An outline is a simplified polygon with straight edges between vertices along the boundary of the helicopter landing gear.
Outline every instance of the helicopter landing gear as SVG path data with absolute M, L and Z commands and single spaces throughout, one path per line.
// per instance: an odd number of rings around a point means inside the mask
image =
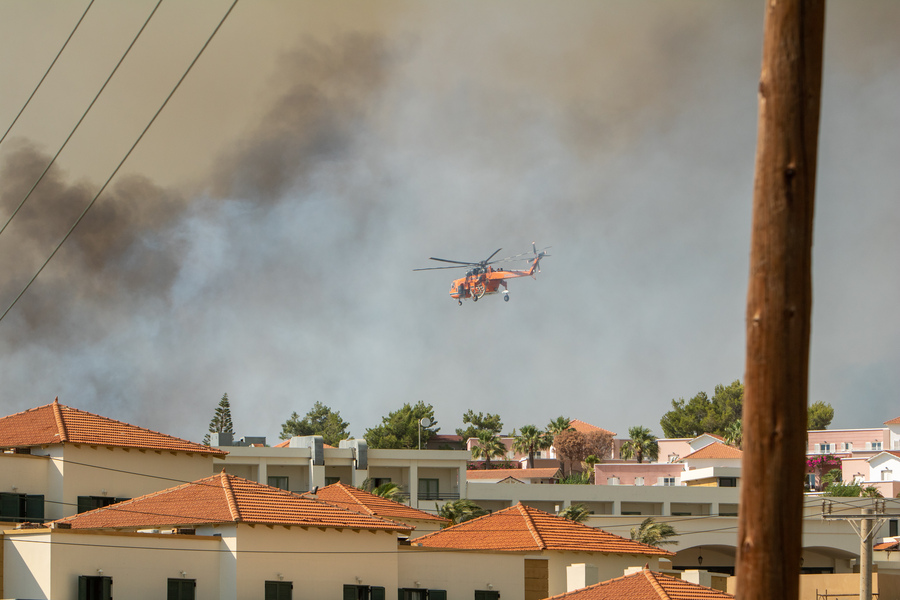
M 473 302 L 477 302 L 479 298 L 479 297 L 477 294 L 473 294 L 472 298 L 473 300 Z
M 458 299 L 458 305 L 461 306 L 462 306 L 462 300 L 460 299 Z
M 504 293 L 504 295 L 503 297 L 505 302 L 508 302 L 510 298 L 508 293 Z

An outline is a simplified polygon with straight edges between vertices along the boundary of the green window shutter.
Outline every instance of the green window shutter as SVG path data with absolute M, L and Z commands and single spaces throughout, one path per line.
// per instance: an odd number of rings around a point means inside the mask
M 343 600 L 358 600 L 357 586 L 353 585 L 346 585 L 346 583 L 343 587 Z
M 88 580 L 87 576 L 78 576 L 78 600 L 88 600 L 87 592 L 88 588 Z
M 179 600 L 179 594 L 180 588 L 178 579 L 171 579 L 171 578 L 167 580 L 167 600 Z
M 28 521 L 40 523 L 44 521 L 44 495 L 27 495 L 25 498 L 25 516 Z
M 386 600 L 386 592 L 384 587 L 378 587 L 374 586 L 370 588 L 371 592 L 370 599 L 373 600 Z
M 77 499 L 77 512 L 80 513 L 88 511 L 94 509 L 94 504 L 92 498 L 89 496 L 79 496 Z
M 446 590 L 428 590 L 428 600 L 447 600 L 447 594 Z
M 20 495 L 12 493 L 0 493 L 0 521 L 18 521 L 21 516 L 20 509 Z
M 112 578 L 104 575 L 101 579 L 101 585 L 102 591 L 101 600 L 112 600 Z

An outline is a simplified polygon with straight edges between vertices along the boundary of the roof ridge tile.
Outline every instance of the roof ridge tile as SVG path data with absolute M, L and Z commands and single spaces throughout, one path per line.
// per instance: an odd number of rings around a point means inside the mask
M 220 481 L 227 501 L 228 507 L 235 522 L 241 522 L 242 520 L 241 515 L 233 488 L 228 474 L 223 469 L 220 476 Z
M 517 506 L 519 510 L 520 514 L 522 514 L 526 525 L 534 538 L 540 550 L 546 549 L 547 545 L 543 539 L 534 523 L 527 506 L 526 506 L 520 502 Z
M 654 573 L 647 568 L 643 568 L 642 574 L 646 577 L 650 584 L 657 593 L 660 596 L 661 600 L 670 600 L 672 599 L 657 579 Z
M 58 431 L 59 441 L 62 442 L 67 442 L 68 438 L 66 426 L 61 411 L 59 401 L 57 396 L 51 406 L 52 406 L 54 417 Z

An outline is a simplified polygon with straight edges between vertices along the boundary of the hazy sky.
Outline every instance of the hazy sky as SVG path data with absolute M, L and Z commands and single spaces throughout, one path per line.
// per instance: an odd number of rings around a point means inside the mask
M 442 433 L 453 433 L 466 409 L 501 413 L 506 430 L 565 414 L 620 433 L 640 423 L 660 435 L 659 419 L 673 400 L 744 378 L 744 325 L 764 3 L 626 1 L 441 3 L 371 1 L 339 3 L 242 0 L 120 173 L 28 293 L 0 324 L 0 413 L 8 414 L 53 401 L 199 441 L 223 392 L 229 393 L 237 436 L 264 435 L 274 442 L 291 411 L 303 414 L 318 400 L 340 411 L 356 436 L 407 401 L 433 403 Z M 887 0 L 864 4 L 831 2 L 828 7 L 815 224 L 810 399 L 835 406 L 834 427 L 876 427 L 900 414 L 900 239 L 900 36 L 900 3 Z M 64 151 L 0 240 L 0 311 L 9 305 L 128 150 L 231 3 L 166 0 Z M 0 149 L 0 217 L 4 223 L 72 129 L 157 2 L 96 0 L 72 41 Z M 4 0 L 0 13 L 0 135 L 12 121 L 84 10 L 88 1 Z M 532 242 L 552 248 L 537 279 L 512 280 L 510 303 L 494 297 L 460 307 L 447 295 L 455 271 L 412 272 L 433 256 L 472 261 L 529 250 Z

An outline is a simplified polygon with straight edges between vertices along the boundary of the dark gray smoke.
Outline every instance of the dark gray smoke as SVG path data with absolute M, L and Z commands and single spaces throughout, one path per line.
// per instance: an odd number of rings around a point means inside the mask
M 117 179 L 26 296 L 0 325 L 0 372 L 7 414 L 53 400 L 199 441 L 223 391 L 230 395 L 237 434 L 275 437 L 292 410 L 304 414 L 317 399 L 339 410 L 357 436 L 406 401 L 433 403 L 443 432 L 451 432 L 467 408 L 501 413 L 508 429 L 566 414 L 622 433 L 637 423 L 655 430 L 670 401 L 743 377 L 744 321 L 762 26 L 762 6 L 591 2 L 564 6 L 491 4 L 461 11 L 451 5 L 387 11 L 368 29 L 335 11 L 328 31 L 306 31 L 284 39 L 285 52 L 249 66 L 209 58 L 224 82 L 263 67 L 272 75 L 240 112 L 210 91 L 207 109 L 243 133 L 208 151 L 216 156 L 211 173 L 181 186 L 132 175 Z M 835 7 L 829 11 L 816 228 L 811 398 L 835 405 L 835 426 L 877 426 L 894 415 L 900 322 L 892 308 L 900 291 L 896 242 L 898 43 L 887 25 L 899 9 L 884 3 L 871 13 Z M 98 183 L 66 170 L 61 161 L 0 240 L 0 300 L 11 301 L 97 189 Z M 434 256 L 475 262 L 502 246 L 502 256 L 528 251 L 532 243 L 553 246 L 538 278 L 510 281 L 511 302 L 490 298 L 458 308 L 447 293 L 456 271 L 411 272 Z M 48 153 L 28 141 L 0 148 L 0 210 L 7 215 L 46 163 Z M 180 137 L 195 137 L 207 114 L 166 127 L 173 163 L 195 159 L 178 151 Z M 224 38 L 232 45 L 254 48 L 253 39 Z M 201 70 L 197 79 L 220 82 Z

